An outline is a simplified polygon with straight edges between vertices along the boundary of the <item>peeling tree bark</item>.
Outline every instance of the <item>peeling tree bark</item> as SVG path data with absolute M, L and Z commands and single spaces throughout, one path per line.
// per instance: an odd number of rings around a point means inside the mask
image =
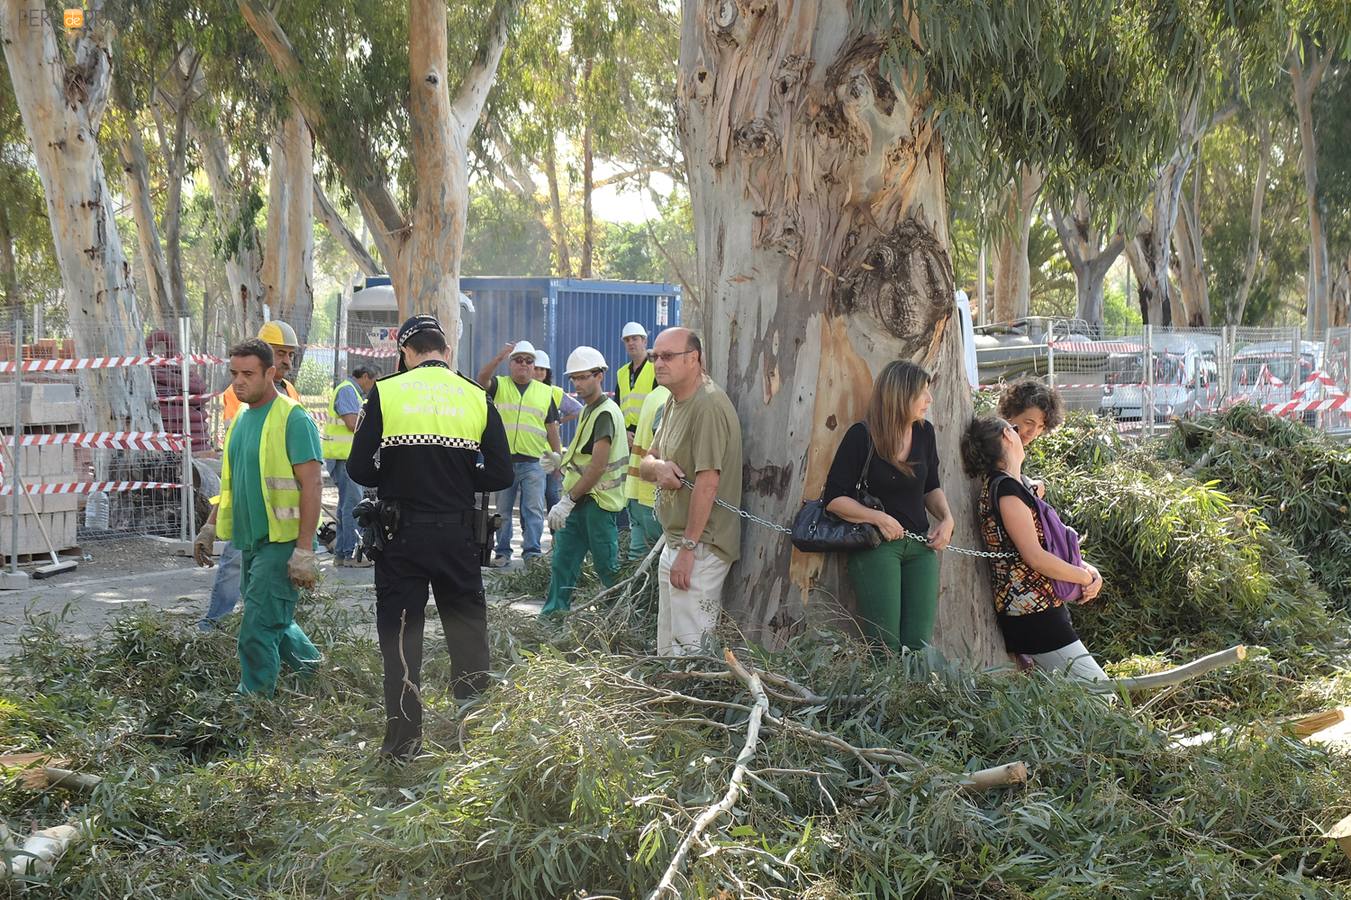
M 789 522 L 802 499 L 818 496 L 841 435 L 864 414 L 874 373 L 893 358 L 920 360 L 941 375 L 930 414 L 938 432 L 943 484 L 957 519 L 956 544 L 977 545 L 972 488 L 958 468 L 957 439 L 971 412 L 955 328 L 950 328 L 954 288 L 948 246 L 944 151 L 938 135 L 923 123 L 922 96 L 892 86 L 879 74 L 880 37 L 868 33 L 853 5 L 837 0 L 772 4 L 684 0 L 677 106 L 693 203 L 702 301 L 692 323 L 703 332 L 711 376 L 725 386 L 740 415 L 745 454 L 743 507 L 774 522 Z M 838 562 L 828 556 L 795 554 L 784 537 L 751 524 L 744 530 L 741 560 L 728 579 L 724 603 L 751 636 L 773 644 L 798 627 L 814 586 L 850 602 Z M 1003 658 L 986 569 L 950 554 L 944 558 L 937 642 L 945 651 L 985 663 Z
M 1124 235 L 1119 231 L 1104 243 L 1101 230 L 1093 225 L 1086 197 L 1079 195 L 1068 214 L 1052 208 L 1053 222 L 1076 278 L 1077 306 L 1076 317 L 1093 326 L 1102 327 L 1104 316 L 1104 283 L 1106 275 L 1125 246 Z
M 268 214 L 261 280 L 272 318 L 285 321 L 294 328 L 302 346 L 306 344 L 313 305 L 313 222 L 314 218 L 313 151 L 311 135 L 303 117 L 298 111 L 292 111 L 280 123 L 271 143 Z
M 30 0 L 0 0 L 0 35 L 14 91 L 44 189 L 48 215 L 77 352 L 81 356 L 134 355 L 142 353 L 143 332 L 130 266 L 122 248 L 97 139 L 100 121 L 108 99 L 111 60 L 104 27 L 91 27 L 76 43 L 73 63 L 66 64 L 49 21 L 34 25 L 29 18 Z M 109 369 L 90 377 L 82 404 L 91 426 L 97 430 L 160 430 L 160 419 L 148 370 L 142 367 Z M 97 0 L 89 5 L 97 22 L 103 5 Z
M 1030 288 L 1029 239 L 1037 198 L 1044 180 L 1043 172 L 1023 167 L 1016 181 L 1010 185 L 1005 202 L 1005 229 L 996 244 L 994 252 L 994 268 L 993 321 L 1009 322 L 1029 315 Z

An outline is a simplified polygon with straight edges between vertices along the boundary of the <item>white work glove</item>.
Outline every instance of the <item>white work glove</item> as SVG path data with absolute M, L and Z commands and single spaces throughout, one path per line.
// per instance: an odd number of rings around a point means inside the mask
M 316 557 L 313 550 L 297 546 L 288 561 L 287 570 L 291 583 L 299 588 L 312 588 L 318 583 L 319 569 Z
M 547 451 L 539 457 L 539 462 L 545 474 L 550 474 L 556 472 L 561 468 L 562 454 L 555 451 Z
M 215 525 L 208 520 L 201 528 L 193 540 L 193 556 L 199 566 L 206 567 L 213 565 L 212 559 L 216 537 Z
M 570 495 L 565 494 L 548 512 L 547 519 L 550 528 L 556 532 L 562 530 L 569 516 L 575 507 L 575 503 Z

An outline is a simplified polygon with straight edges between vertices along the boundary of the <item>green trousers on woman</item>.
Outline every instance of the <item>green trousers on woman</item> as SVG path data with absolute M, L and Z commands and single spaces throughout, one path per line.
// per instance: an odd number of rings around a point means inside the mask
M 864 635 L 898 652 L 901 646 L 916 650 L 931 642 L 937 614 L 939 582 L 939 559 L 935 551 L 913 539 L 904 538 L 893 541 L 885 541 L 875 549 L 852 552 L 846 568 L 855 593 L 858 613 Z
M 238 692 L 273 694 L 278 679 L 282 662 L 304 675 L 311 674 L 321 660 L 321 654 L 293 618 L 299 591 L 290 581 L 287 567 L 296 542 L 275 543 L 267 542 L 252 550 L 243 550 L 240 582 L 244 608 L 238 638 L 238 651 L 241 669 Z

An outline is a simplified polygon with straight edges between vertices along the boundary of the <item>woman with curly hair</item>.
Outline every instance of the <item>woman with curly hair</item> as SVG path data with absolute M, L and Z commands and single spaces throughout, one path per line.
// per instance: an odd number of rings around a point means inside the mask
M 1064 409 L 1062 400 L 1056 389 L 1035 378 L 1024 378 L 1007 384 L 1001 393 L 998 405 L 999 415 L 1014 426 L 1025 449 L 1038 437 L 1053 430 L 1064 421 Z M 1045 482 L 1024 476 L 1022 482 L 1040 498 L 1045 496 Z
M 1065 603 L 1057 593 L 1053 580 L 1082 586 L 1082 600 L 1085 604 L 1095 598 L 1103 586 L 1099 570 L 1087 562 L 1076 566 L 1048 551 L 1043 508 L 1050 517 L 1049 507 L 1041 506 L 1023 481 L 1021 469 L 1025 454 L 1020 428 L 997 416 L 985 416 L 975 419 L 965 431 L 961 443 L 963 466 L 969 476 L 983 480 L 978 509 L 981 529 L 987 551 L 1013 555 L 990 559 L 996 614 L 1009 653 L 1028 655 L 1040 669 L 1067 670 L 1072 677 L 1089 681 L 1106 680 L 1107 676 L 1079 639 Z

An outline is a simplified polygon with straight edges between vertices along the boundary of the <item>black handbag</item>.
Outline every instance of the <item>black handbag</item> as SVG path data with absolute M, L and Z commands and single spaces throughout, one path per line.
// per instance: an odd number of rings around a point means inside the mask
M 878 528 L 872 524 L 848 522 L 827 511 L 825 500 L 819 499 L 804 501 L 794 519 L 791 536 L 792 545 L 800 551 L 817 553 L 858 551 L 877 548 L 883 539 Z M 867 473 L 873 457 L 873 446 L 870 437 L 868 454 L 855 487 L 855 499 L 864 506 L 877 510 L 883 509 L 881 503 L 868 492 L 866 481 Z

